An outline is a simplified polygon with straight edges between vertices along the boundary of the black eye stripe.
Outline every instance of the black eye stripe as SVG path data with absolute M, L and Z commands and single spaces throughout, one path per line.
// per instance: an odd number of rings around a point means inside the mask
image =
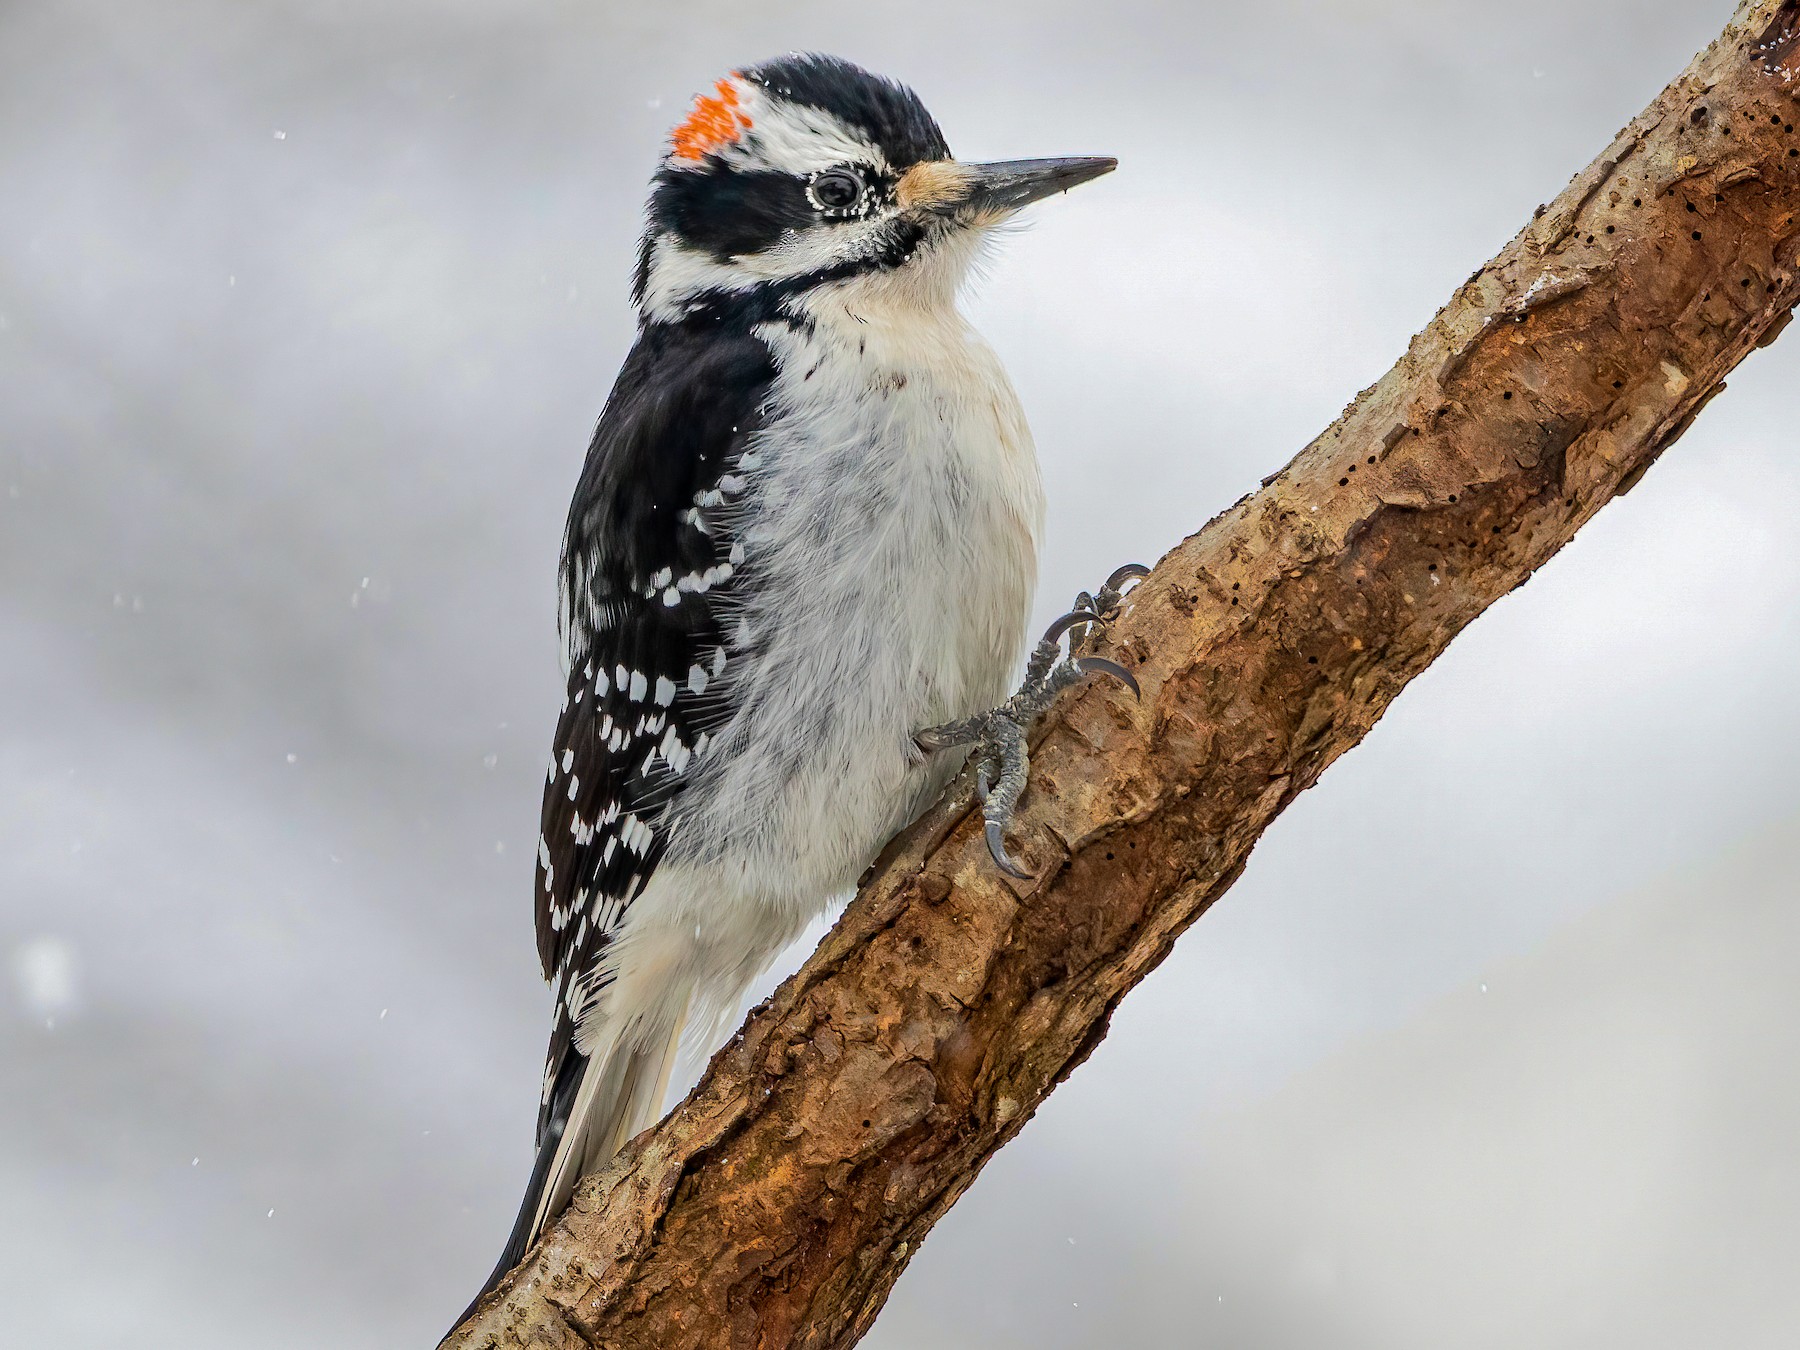
M 803 182 L 788 174 L 765 170 L 739 170 L 717 162 L 705 170 L 666 170 L 659 175 L 650 206 L 652 230 L 671 232 L 690 245 L 708 251 L 721 261 L 737 255 L 760 252 L 776 244 L 786 231 L 803 229 L 817 222 L 817 215 Z

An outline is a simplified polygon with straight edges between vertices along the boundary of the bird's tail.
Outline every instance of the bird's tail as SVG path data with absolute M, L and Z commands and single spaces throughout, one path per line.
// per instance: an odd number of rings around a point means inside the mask
M 520 1260 L 568 1204 L 578 1180 L 606 1163 L 627 1141 L 657 1120 L 681 1037 L 681 1020 L 663 1036 L 653 1035 L 642 1043 L 624 1041 L 585 1057 L 571 1045 L 552 1088 L 550 1106 L 539 1134 L 537 1154 L 527 1189 L 504 1252 L 480 1292 L 458 1320 L 459 1326 Z

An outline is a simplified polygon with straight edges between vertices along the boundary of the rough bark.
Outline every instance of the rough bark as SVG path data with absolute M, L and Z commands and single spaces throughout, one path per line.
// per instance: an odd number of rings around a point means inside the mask
M 1800 0 L 1743 3 L 1725 33 L 1443 309 L 1394 368 L 1285 469 L 1168 555 L 1136 593 L 1105 645 L 1143 684 L 1141 704 L 1101 680 L 1065 699 L 1043 727 L 1012 845 L 1037 880 L 1013 884 L 991 865 L 965 791 L 895 842 L 807 966 L 753 1014 L 681 1107 L 582 1188 L 568 1218 L 448 1344 L 458 1347 L 845 1347 L 859 1339 L 931 1226 L 1106 1032 L 1110 1011 L 1235 878 L 1272 818 L 1369 730 L 1401 689 L 1469 622 L 1531 575 L 1610 499 L 1628 489 L 1685 430 L 1742 358 L 1780 333 L 1800 293 Z

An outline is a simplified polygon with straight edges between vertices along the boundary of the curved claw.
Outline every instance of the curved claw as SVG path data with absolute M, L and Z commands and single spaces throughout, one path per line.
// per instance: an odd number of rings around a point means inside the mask
M 1073 627 L 1103 622 L 1101 616 L 1093 610 L 1076 609 L 1058 618 L 1048 627 L 1040 640 L 1040 644 L 1052 644 L 1057 642 Z
M 1106 579 L 1105 588 L 1116 593 L 1127 581 L 1144 579 L 1151 575 L 1151 569 L 1143 564 L 1129 563 L 1118 568 Z
M 985 826 L 985 835 L 991 856 L 996 866 L 1004 873 L 1020 880 L 1032 880 L 1032 875 L 1020 868 L 1008 855 L 1005 848 L 1003 828 L 999 822 L 989 820 Z
M 1081 657 L 1073 659 L 1072 664 L 1085 675 L 1090 674 L 1105 674 L 1117 679 L 1127 686 L 1135 700 L 1141 701 L 1141 687 L 1131 671 L 1119 664 L 1107 659 L 1098 657 Z

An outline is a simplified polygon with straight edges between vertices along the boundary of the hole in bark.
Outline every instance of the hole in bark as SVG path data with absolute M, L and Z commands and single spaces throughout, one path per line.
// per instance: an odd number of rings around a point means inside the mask
M 1606 227 L 1606 233 L 1610 235 L 1616 233 L 1616 227 L 1611 225 Z
M 1615 380 L 1612 387 L 1616 390 L 1622 389 L 1624 385 L 1623 381 Z
M 1377 461 L 1376 456 L 1370 455 L 1367 460 L 1368 465 L 1374 465 Z
M 867 1129 L 872 1127 L 872 1119 L 863 1119 L 862 1124 L 863 1128 Z
M 1513 397 L 1513 392 L 1509 390 L 1504 392 L 1502 396 L 1504 400 L 1510 401 Z
M 1457 494 L 1454 493 L 1449 495 L 1448 499 L 1450 503 L 1456 503 L 1458 499 Z
M 1311 657 L 1308 657 L 1308 664 L 1316 666 L 1318 663 L 1318 658 L 1315 656 Z
M 1353 464 L 1348 467 L 1347 472 L 1352 474 L 1356 472 L 1358 467 L 1358 466 Z
M 1111 851 L 1105 852 L 1105 860 L 1110 861 L 1114 860 L 1115 854 Z
M 1692 231 L 1692 239 L 1699 242 L 1703 237 L 1702 232 L 1698 230 Z
M 1686 204 L 1686 210 L 1690 213 L 1697 213 L 1697 206 L 1691 201 Z
M 1341 477 L 1339 483 L 1339 487 L 1347 486 L 1349 479 L 1346 477 Z
M 1634 198 L 1633 203 L 1633 207 L 1641 208 L 1643 203 L 1641 198 Z
M 1437 564 L 1433 563 L 1428 565 L 1428 571 L 1432 572 L 1436 572 L 1438 568 Z

